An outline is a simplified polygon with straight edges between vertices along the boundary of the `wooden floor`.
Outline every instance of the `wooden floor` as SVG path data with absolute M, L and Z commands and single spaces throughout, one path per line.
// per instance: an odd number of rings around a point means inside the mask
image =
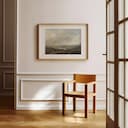
M 66 111 L 66 115 L 64 116 L 63 117 L 61 111 L 23 111 L 5 110 L 0 110 L 0 128 L 105 128 L 105 111 L 97 111 L 96 114 L 90 113 L 89 114 L 87 119 L 85 119 L 83 113 L 79 112 L 74 113 L 70 111 Z

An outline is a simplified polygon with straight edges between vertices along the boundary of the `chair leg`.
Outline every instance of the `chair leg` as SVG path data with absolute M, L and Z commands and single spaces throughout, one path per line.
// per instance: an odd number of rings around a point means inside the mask
M 95 113 L 96 109 L 96 96 L 93 96 L 93 113 Z M 93 93 L 96 93 L 96 84 L 93 84 Z
M 76 109 L 76 99 L 77 98 L 73 97 L 73 110 L 75 113 Z M 74 83 L 73 86 L 73 91 L 76 91 L 76 83 Z
M 65 90 L 65 86 L 63 82 L 62 89 L 62 115 L 66 114 L 65 113 L 66 105 L 66 98 L 64 94 Z
M 62 114 L 65 115 L 66 103 L 66 98 L 63 94 L 62 106 Z
M 75 113 L 76 109 L 76 99 L 77 98 L 73 97 L 73 110 Z
M 87 85 L 85 85 L 85 118 L 87 118 L 88 110 L 88 100 L 87 89 Z
M 97 112 L 96 111 L 96 96 L 93 96 L 93 113 Z

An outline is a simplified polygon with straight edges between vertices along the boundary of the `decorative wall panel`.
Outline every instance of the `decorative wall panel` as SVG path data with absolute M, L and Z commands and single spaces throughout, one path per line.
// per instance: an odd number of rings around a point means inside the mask
M 59 109 L 63 108 L 61 107 L 62 101 L 61 103 L 62 97 L 62 82 L 66 80 L 72 80 L 73 76 L 73 74 L 39 74 L 33 75 L 35 74 L 24 75 L 26 74 L 22 75 L 19 74 L 17 77 L 16 97 L 16 109 L 39 109 L 45 109 L 43 110 L 50 109 Z M 105 91 L 105 75 L 97 75 L 97 109 L 105 109 L 105 98 L 106 100 Z M 78 109 L 82 109 L 84 105 L 83 104 L 83 100 L 79 99 L 77 101 L 77 105 Z M 68 100 L 67 98 L 67 109 L 71 109 L 72 101 L 70 97 Z M 89 108 L 91 108 L 92 100 L 93 99 L 89 99 Z M 81 89 L 80 87 L 79 90 Z M 102 93 L 101 91 L 102 89 Z

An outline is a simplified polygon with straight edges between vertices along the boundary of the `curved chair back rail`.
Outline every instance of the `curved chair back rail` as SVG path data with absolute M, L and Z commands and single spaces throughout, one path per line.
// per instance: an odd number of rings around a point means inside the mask
M 86 83 L 95 82 L 96 80 L 96 75 L 91 75 L 85 74 L 87 75 L 81 74 L 74 74 L 74 80 L 79 83 Z

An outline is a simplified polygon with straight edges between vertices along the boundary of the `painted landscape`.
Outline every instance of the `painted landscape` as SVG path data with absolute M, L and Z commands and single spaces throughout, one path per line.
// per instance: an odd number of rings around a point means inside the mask
M 45 34 L 46 43 L 45 46 L 45 54 L 81 54 L 81 30 L 79 29 L 46 29 Z

